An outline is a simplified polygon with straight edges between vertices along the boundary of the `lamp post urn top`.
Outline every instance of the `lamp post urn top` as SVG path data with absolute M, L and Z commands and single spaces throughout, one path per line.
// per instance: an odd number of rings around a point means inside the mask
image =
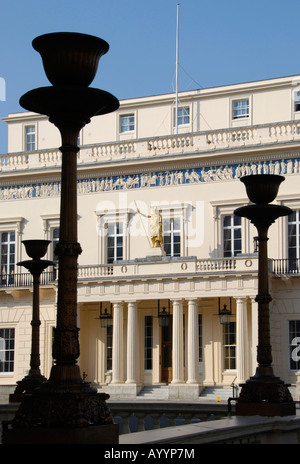
M 40 53 L 42 59 L 45 72 L 52 86 L 37 88 L 26 93 L 20 99 L 20 105 L 27 110 L 49 116 L 51 122 L 59 126 L 62 120 L 69 121 L 79 121 L 81 127 L 90 122 L 91 117 L 112 112 L 118 109 L 119 103 L 118 99 L 106 91 L 89 87 L 95 76 L 97 71 L 99 60 L 109 49 L 108 43 L 102 39 L 86 34 L 67 32 L 59 32 L 42 35 L 35 38 L 32 43 L 34 49 Z
M 34 49 L 39 52 L 42 58 L 45 72 L 50 82 L 54 85 L 76 85 L 89 86 L 93 80 L 97 71 L 99 59 L 109 50 L 109 46 L 107 42 L 97 37 L 86 34 L 67 32 L 58 32 L 54 33 L 45 34 L 35 38 L 32 43 Z
M 258 204 L 266 204 L 270 203 L 275 200 L 276 196 L 277 196 L 280 184 L 286 179 L 282 176 L 278 175 L 266 174 L 261 174 L 257 175 L 251 175 L 245 176 L 240 179 L 245 185 L 247 194 L 251 202 Z
M 30 240 L 23 240 L 22 242 L 24 245 L 28 256 L 35 260 L 37 260 L 41 258 L 46 254 L 48 246 L 51 242 L 49 240 L 37 239 L 32 239 Z

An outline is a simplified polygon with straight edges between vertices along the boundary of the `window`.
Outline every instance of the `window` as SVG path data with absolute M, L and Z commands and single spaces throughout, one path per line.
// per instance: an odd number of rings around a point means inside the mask
M 293 370 L 299 370 L 300 368 L 300 320 L 290 320 L 289 323 L 289 342 L 290 364 L 290 369 Z
M 14 279 L 15 265 L 15 232 L 3 232 L 0 234 L 1 256 L 1 276 L 2 284 L 12 284 Z
M 35 149 L 35 126 L 33 125 L 29 126 L 26 126 L 25 129 L 25 150 L 28 151 L 34 151 Z
M 152 356 L 153 336 L 153 317 L 151 316 L 145 316 L 144 335 L 144 370 L 152 370 Z
M 236 369 L 236 322 L 230 322 L 223 325 L 223 336 L 224 356 L 224 370 Z
M 163 237 L 164 249 L 167 256 L 180 256 L 180 219 L 178 218 L 163 219 Z
M 55 249 L 57 244 L 59 241 L 59 228 L 55 228 L 51 230 L 51 234 L 52 248 L 52 260 L 56 262 L 58 262 L 58 257 L 55 253 Z
M 300 246 L 300 211 L 296 210 L 291 213 L 288 217 L 288 267 L 290 272 L 299 270 Z
M 134 131 L 135 127 L 135 121 L 134 114 L 129 114 L 131 115 L 124 115 L 120 117 L 120 132 L 122 133 L 127 132 Z
M 199 346 L 199 362 L 202 362 L 203 360 L 203 346 L 202 339 L 203 341 L 202 334 L 202 314 L 198 314 L 198 328 Z
M 106 328 L 106 371 L 111 371 L 112 369 L 112 345 L 113 331 L 113 327 L 112 325 L 108 325 Z
M 234 215 L 228 216 L 223 216 L 223 251 L 224 257 L 233 257 L 240 253 L 241 253 L 241 218 Z
M 233 101 L 232 114 L 233 119 L 238 119 L 245 118 L 249 117 L 249 99 L 242 99 L 244 100 L 239 100 Z
M 295 92 L 294 97 L 294 111 L 296 112 L 300 111 L 300 91 L 296 91 L 298 92 Z
M 179 125 L 184 125 L 189 124 L 190 120 L 190 108 L 188 107 L 180 107 L 182 108 L 178 108 L 177 119 L 178 126 Z
M 14 366 L 15 334 L 15 328 L 0 328 L 0 373 L 12 373 L 14 370 Z
M 123 259 L 123 223 L 109 223 L 107 226 L 107 263 L 110 264 L 116 261 Z

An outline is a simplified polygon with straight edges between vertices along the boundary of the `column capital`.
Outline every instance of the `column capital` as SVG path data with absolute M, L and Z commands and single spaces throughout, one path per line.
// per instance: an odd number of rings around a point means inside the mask
M 233 297 L 236 301 L 237 302 L 241 303 L 246 301 L 247 297 L 248 296 L 233 296 Z

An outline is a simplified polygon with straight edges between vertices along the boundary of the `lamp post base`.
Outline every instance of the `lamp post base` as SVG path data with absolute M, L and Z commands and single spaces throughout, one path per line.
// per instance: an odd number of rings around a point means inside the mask
M 40 388 L 43 383 L 47 381 L 47 380 L 44 376 L 39 373 L 35 374 L 30 374 L 22 379 L 22 380 L 17 382 L 17 386 L 14 392 L 14 393 L 9 395 L 9 402 L 21 402 L 23 397 L 27 394 L 31 394 L 38 388 Z
M 295 415 L 296 413 L 295 403 L 293 400 L 287 385 L 281 380 L 275 376 L 271 377 L 267 376 L 261 379 L 253 377 L 251 378 L 242 385 L 242 389 L 236 405 L 236 416 L 253 416 L 255 415 L 272 417 L 277 416 L 282 416 Z
M 85 427 L 91 424 L 96 425 L 101 425 L 112 424 L 113 420 L 110 411 L 105 401 L 109 399 L 109 395 L 105 393 L 98 393 L 92 389 L 85 391 L 78 389 L 61 390 L 56 392 L 46 391 L 41 387 L 29 395 L 23 395 L 19 408 L 12 422 L 13 428 L 42 427 Z
M 256 403 L 242 403 L 238 402 L 236 405 L 236 416 L 254 416 L 277 417 L 275 416 L 283 417 L 293 415 L 295 415 L 295 403 L 268 403 L 264 402 Z

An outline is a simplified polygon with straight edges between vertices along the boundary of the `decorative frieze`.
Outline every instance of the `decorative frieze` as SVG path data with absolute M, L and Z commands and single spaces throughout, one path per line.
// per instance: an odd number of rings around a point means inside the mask
M 82 194 L 103 193 L 113 191 L 146 188 L 164 187 L 211 182 L 220 182 L 237 180 L 245 175 L 258 174 L 274 174 L 287 175 L 298 174 L 300 171 L 300 157 L 291 158 L 240 163 L 235 163 L 224 165 L 215 165 L 196 167 L 189 169 L 177 169 L 127 175 L 116 175 L 83 179 L 79 179 L 77 183 L 78 194 Z M 34 198 L 44 198 L 56 196 L 60 195 L 60 181 L 52 182 L 16 185 L 12 186 L 4 186 L 0 188 L 0 201 Z

